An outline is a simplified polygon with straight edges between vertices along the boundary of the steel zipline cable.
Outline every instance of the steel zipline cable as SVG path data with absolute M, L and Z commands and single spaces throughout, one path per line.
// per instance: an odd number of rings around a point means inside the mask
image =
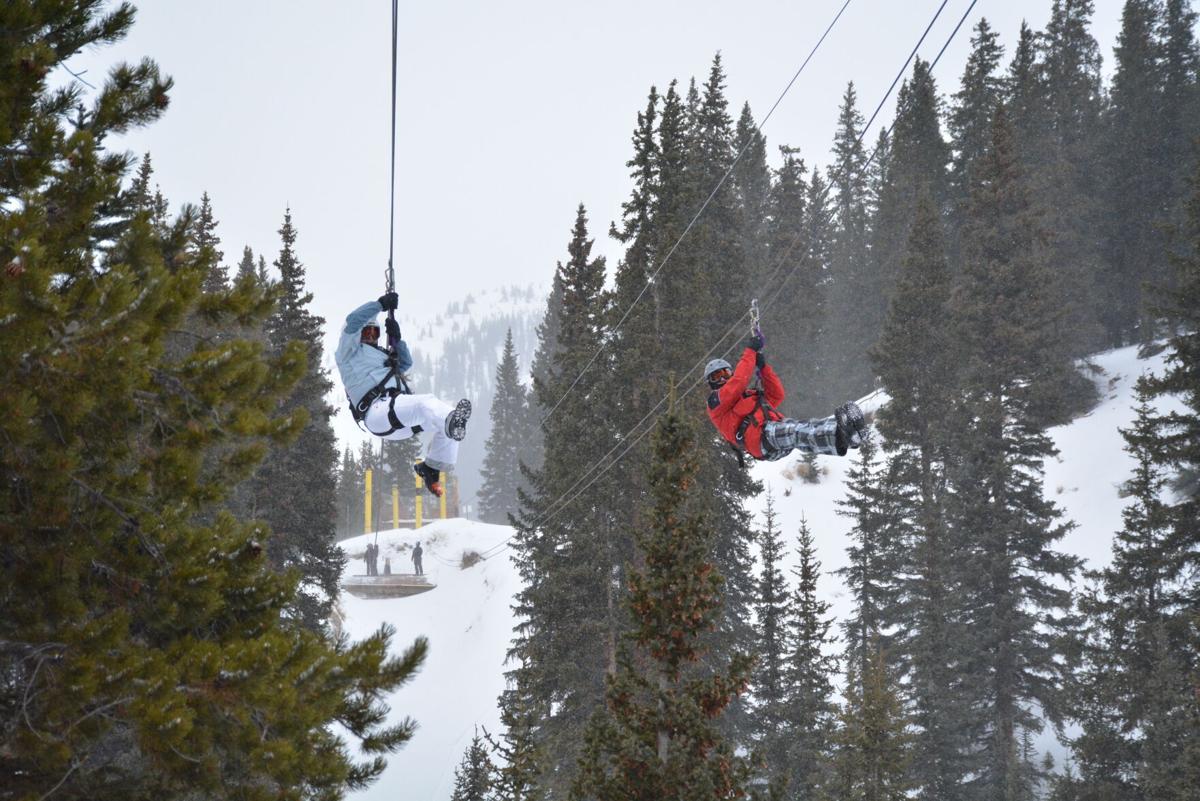
M 730 176 L 742 157 L 754 141 L 754 137 L 748 137 L 725 172 L 646 282 L 638 294 L 626 309 L 613 328 L 614 334 L 626 320 L 654 282 L 657 276 L 665 266 Z M 755 127 L 755 133 L 760 132 L 809 63 L 843 14 L 852 0 L 846 0 L 776 100 L 766 115 Z M 547 420 L 574 389 L 587 371 L 595 362 L 606 346 L 602 343 L 562 395 L 543 416 L 541 422 Z
M 389 251 L 386 274 L 387 292 L 395 292 L 394 259 L 394 246 L 396 143 L 397 72 L 398 50 L 398 0 L 393 0 L 391 38 L 392 49 L 391 70 L 391 121 L 389 191 L 390 196 L 389 215 Z
M 574 484 L 560 495 L 531 523 L 524 527 L 532 531 L 549 521 L 578 498 L 615 465 L 652 430 L 652 426 L 644 429 L 631 440 L 630 436 L 652 418 L 677 390 L 689 382 L 685 379 L 672 385 L 665 396 L 657 403 L 605 454 L 577 479 Z M 871 124 L 905 72 L 948 2 L 943 0 L 870 119 L 859 132 L 856 145 L 861 144 Z M 730 335 L 740 328 L 752 313 L 748 310 L 719 338 L 714 346 L 698 361 L 693 370 L 702 366 Z M 931 64 L 930 72 L 936 65 L 979 0 L 972 1 Z M 763 284 L 768 287 L 779 274 L 801 237 L 798 232 Z M 787 272 L 762 308 L 770 308 L 780 296 L 783 289 L 803 261 L 798 259 Z M 502 552 L 516 535 L 512 534 L 501 542 L 485 550 L 480 556 L 484 559 L 488 559 Z M 697 380 L 690 385 L 679 398 L 680 401 L 701 385 L 702 380 Z M 860 169 L 865 170 L 873 160 L 877 152 L 878 147 Z M 727 357 L 736 346 L 736 341 L 722 354 Z M 609 459 L 621 446 L 625 446 L 615 458 Z

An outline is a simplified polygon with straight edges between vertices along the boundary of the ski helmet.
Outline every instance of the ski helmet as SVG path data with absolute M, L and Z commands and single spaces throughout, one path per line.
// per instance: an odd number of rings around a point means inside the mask
M 382 332 L 379 324 L 376 320 L 372 319 L 365 323 L 360 331 L 360 341 L 363 341 L 364 337 L 369 329 L 374 329 L 373 339 L 377 340 Z
M 715 371 L 723 369 L 732 369 L 730 363 L 723 359 L 718 358 L 709 361 L 705 368 L 704 377 L 706 380 Z

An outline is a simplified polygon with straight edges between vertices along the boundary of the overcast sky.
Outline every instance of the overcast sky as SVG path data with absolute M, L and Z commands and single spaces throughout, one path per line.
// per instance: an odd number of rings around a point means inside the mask
M 599 247 L 614 265 L 620 250 L 603 235 L 627 196 L 631 132 L 652 84 L 663 90 L 672 78 L 705 80 L 713 54 L 720 50 L 728 77 L 727 93 L 734 118 L 745 100 L 761 120 L 840 6 L 842 0 L 744 0 L 740 2 L 621 0 L 581 2 L 566 0 L 402 2 L 400 11 L 396 241 L 396 270 L 402 305 L 438 308 L 478 287 L 547 282 L 564 251 L 577 203 L 586 204 Z M 316 311 L 334 326 L 357 303 L 381 295 L 387 257 L 391 4 L 385 0 L 205 0 L 135 0 L 139 13 L 132 35 L 117 46 L 80 54 L 68 63 L 95 84 L 113 61 L 152 56 L 175 81 L 170 108 L 161 122 L 126 137 L 126 148 L 151 152 L 158 182 L 174 208 L 210 193 L 228 265 L 236 264 L 246 243 L 273 260 L 285 206 L 291 207 Z M 852 0 L 844 16 L 764 129 L 774 162 L 779 143 L 799 146 L 810 164 L 825 162 L 844 85 L 855 80 L 864 115 L 875 106 L 941 0 Z M 1048 18 L 1050 0 L 981 0 L 935 72 L 940 88 L 955 87 L 968 51 L 970 28 L 985 15 L 1011 51 L 1022 17 L 1039 30 Z M 1109 69 L 1120 16 L 1120 0 L 1097 0 L 1093 27 Z M 929 60 L 936 54 L 971 0 L 950 0 L 920 53 Z

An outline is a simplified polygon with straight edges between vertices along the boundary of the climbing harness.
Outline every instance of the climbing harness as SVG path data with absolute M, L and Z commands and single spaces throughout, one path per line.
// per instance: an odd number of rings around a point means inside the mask
M 761 368 L 756 367 L 754 385 L 745 391 L 743 397 L 756 397 L 756 407 L 741 420 L 735 434 L 735 442 L 729 443 L 730 448 L 734 451 L 742 468 L 746 467 L 744 455 L 746 451 L 744 438 L 747 430 L 752 426 L 760 427 L 757 417 L 761 413 L 764 424 L 771 419 L 771 414 L 778 414 L 774 408 L 766 399 L 761 383 Z M 760 314 L 757 297 L 751 300 L 749 312 L 751 335 L 764 339 L 760 324 Z

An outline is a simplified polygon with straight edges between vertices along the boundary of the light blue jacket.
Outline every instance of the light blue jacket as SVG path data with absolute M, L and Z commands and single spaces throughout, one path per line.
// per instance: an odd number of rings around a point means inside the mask
M 335 360 L 348 397 L 352 405 L 356 405 L 362 397 L 384 380 L 390 370 L 387 364 L 388 352 L 382 348 L 360 342 L 361 330 L 369 322 L 373 321 L 382 308 L 378 301 L 373 300 L 360 306 L 348 315 L 335 355 Z M 412 367 L 413 361 L 407 344 L 402 340 L 397 345 L 397 365 L 400 372 L 406 372 Z M 399 387 L 398 380 L 394 377 L 388 381 L 387 387 Z

